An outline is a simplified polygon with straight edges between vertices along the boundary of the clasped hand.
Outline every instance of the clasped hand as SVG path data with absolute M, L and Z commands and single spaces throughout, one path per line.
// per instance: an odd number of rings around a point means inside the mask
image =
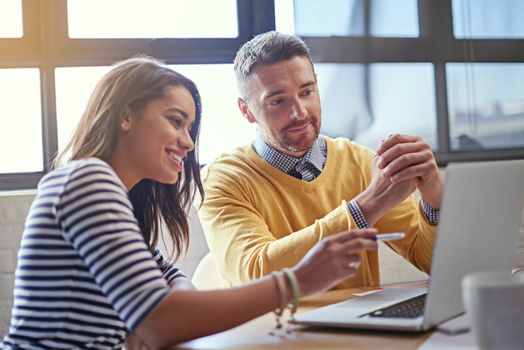
M 423 200 L 435 209 L 439 209 L 440 205 L 443 185 L 442 178 L 430 147 L 421 137 L 395 134 L 390 136 L 379 144 L 376 155 L 373 160 L 373 176 L 370 184 L 367 189 L 355 198 L 371 227 L 390 209 L 401 202 L 418 189 Z

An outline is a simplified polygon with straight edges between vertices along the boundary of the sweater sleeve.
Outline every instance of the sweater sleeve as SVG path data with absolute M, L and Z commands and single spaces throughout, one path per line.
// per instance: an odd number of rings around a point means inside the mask
M 406 232 L 406 237 L 400 240 L 384 242 L 397 253 L 406 259 L 419 269 L 425 272 L 429 273 L 436 230 L 436 226 L 430 224 L 423 212 L 420 204 L 418 204 L 415 195 L 411 195 L 399 204 L 389 210 L 374 226 L 378 231 L 383 233 L 392 232 Z M 356 160 L 360 167 L 363 178 L 368 178 L 368 183 L 371 182 L 372 172 L 372 158 L 375 152 L 362 148 L 362 152 L 359 153 L 360 158 Z
M 375 225 L 380 232 L 386 232 L 401 231 L 406 233 L 406 237 L 402 240 L 385 242 L 387 245 L 410 262 L 419 269 L 427 273 L 430 271 L 432 255 L 436 232 L 436 226 L 429 224 L 421 208 L 420 200 L 416 200 L 414 194 L 395 207 L 388 211 L 384 217 Z
M 295 265 L 321 239 L 331 234 L 347 230 L 356 227 L 345 200 L 338 206 L 324 216 L 316 220 L 310 225 L 282 237 L 277 232 L 271 232 L 264 218 L 253 204 L 248 200 L 244 189 L 239 185 L 239 181 L 226 172 L 220 171 L 209 172 L 205 170 L 203 175 L 206 197 L 198 212 L 207 241 L 224 283 L 228 286 L 241 284 L 268 274 L 276 270 Z

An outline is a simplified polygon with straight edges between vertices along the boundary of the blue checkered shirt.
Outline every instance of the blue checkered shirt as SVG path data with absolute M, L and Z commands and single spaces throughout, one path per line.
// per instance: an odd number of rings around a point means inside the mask
M 308 182 L 313 180 L 319 176 L 325 164 L 327 157 L 327 147 L 325 139 L 319 136 L 314 144 L 302 157 L 296 158 L 283 153 L 269 146 L 258 133 L 257 136 L 253 143 L 253 147 L 256 153 L 264 160 L 273 166 L 285 173 Z M 359 228 L 367 228 L 369 226 L 357 202 L 354 199 L 348 202 L 348 208 L 355 222 Z M 437 224 L 439 220 L 439 210 L 434 209 L 422 200 L 422 208 L 424 213 L 430 224 Z

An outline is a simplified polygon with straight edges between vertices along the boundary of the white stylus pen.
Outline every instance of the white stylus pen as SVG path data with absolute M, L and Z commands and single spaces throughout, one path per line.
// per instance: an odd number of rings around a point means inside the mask
M 392 233 L 378 234 L 376 235 L 376 239 L 377 241 L 394 240 L 401 239 L 405 237 L 405 233 L 401 232 L 396 232 Z

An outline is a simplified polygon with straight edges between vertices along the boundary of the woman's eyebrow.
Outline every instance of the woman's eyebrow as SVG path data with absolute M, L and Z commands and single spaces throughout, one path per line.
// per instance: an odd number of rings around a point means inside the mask
M 169 108 L 165 111 L 172 113 L 177 113 L 181 114 L 186 120 L 188 118 L 188 114 L 183 110 L 177 107 L 171 107 L 173 108 Z

